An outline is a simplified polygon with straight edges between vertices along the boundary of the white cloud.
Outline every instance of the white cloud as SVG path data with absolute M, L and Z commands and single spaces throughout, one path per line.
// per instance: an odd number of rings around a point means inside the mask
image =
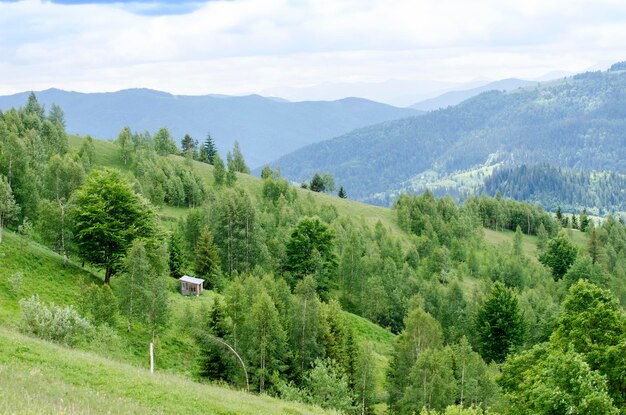
M 278 86 L 307 85 L 332 81 L 381 81 L 387 79 L 434 79 L 444 81 L 464 81 L 475 78 L 532 77 L 554 70 L 580 71 L 600 61 L 622 60 L 623 46 L 626 39 L 626 3 L 614 0 L 587 1 L 575 0 L 474 1 L 458 0 L 318 0 L 246 0 L 209 2 L 186 14 L 148 16 L 114 5 L 93 4 L 68 6 L 34 0 L 0 3 L 0 94 L 52 87 L 88 91 L 113 90 L 130 87 L 148 87 L 178 93 L 251 93 Z

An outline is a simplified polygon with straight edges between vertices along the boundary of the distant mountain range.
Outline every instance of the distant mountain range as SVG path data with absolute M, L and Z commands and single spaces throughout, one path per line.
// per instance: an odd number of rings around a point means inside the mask
M 425 115 L 387 122 L 359 129 L 333 139 L 307 146 L 272 163 L 280 168 L 283 175 L 294 181 L 308 180 L 315 172 L 331 172 L 337 184 L 345 187 L 349 197 L 377 204 L 389 204 L 398 193 L 405 191 L 417 192 L 436 186 L 453 191 L 464 185 L 469 188 L 482 185 L 482 180 L 497 167 L 544 163 L 551 166 L 594 171 L 626 172 L 626 64 L 616 64 L 606 72 L 589 72 L 549 83 L 508 91 L 490 91 L 471 98 L 455 106 L 430 112 Z
M 51 89 L 37 92 L 38 100 L 48 108 L 54 103 L 58 104 L 64 109 L 68 132 L 79 134 L 87 134 L 106 139 L 114 139 L 126 124 L 134 130 L 154 132 L 162 126 L 167 126 L 178 141 L 187 133 L 202 143 L 210 131 L 221 153 L 225 153 L 238 140 L 244 155 L 251 167 L 257 167 L 306 145 L 331 138 L 368 125 L 420 114 L 417 110 L 392 106 L 358 98 L 349 98 L 333 101 L 289 102 L 283 99 L 254 95 L 237 97 L 220 95 L 182 96 L 146 89 L 133 89 L 110 93 L 81 93 Z M 0 110 L 25 105 L 29 91 L 13 95 L 0 97 Z
M 493 82 L 473 88 L 463 90 L 451 91 L 445 93 L 437 97 L 421 101 L 410 106 L 412 108 L 423 111 L 431 111 L 459 104 L 464 101 L 481 93 L 493 90 L 508 91 L 531 86 L 538 85 L 538 82 L 529 81 L 512 78 Z

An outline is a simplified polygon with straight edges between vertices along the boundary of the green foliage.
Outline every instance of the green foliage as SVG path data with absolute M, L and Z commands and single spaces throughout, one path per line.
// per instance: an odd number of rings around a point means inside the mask
M 326 184 L 321 176 L 317 173 L 315 173 L 310 182 L 308 186 L 309 189 L 315 192 L 324 192 L 326 189 Z
M 3 228 L 19 211 L 19 206 L 15 202 L 13 195 L 12 190 L 7 180 L 4 176 L 0 175 L 0 244 L 2 241 L 2 234 Z
M 195 251 L 196 271 L 198 275 L 207 278 L 208 287 L 214 288 L 220 273 L 220 261 L 218 251 L 208 226 L 205 226 L 202 231 L 198 240 Z
M 116 143 L 118 147 L 120 157 L 125 165 L 128 165 L 131 160 L 132 155 L 134 148 L 132 140 L 132 135 L 131 131 L 129 127 L 124 127 L 119 134 L 116 140 Z
M 566 233 L 562 231 L 558 236 L 549 241 L 544 252 L 540 255 L 539 259 L 543 264 L 551 269 L 554 280 L 556 281 L 562 278 L 575 260 L 577 255 L 577 249 L 569 239 Z
M 185 241 L 183 239 L 182 231 L 177 228 L 172 233 L 169 240 L 168 253 L 169 251 L 169 259 L 168 263 L 169 267 L 170 275 L 176 278 L 180 278 L 184 273 L 187 267 L 187 261 Z
M 231 157 L 226 159 L 230 160 L 229 161 L 228 166 L 229 173 L 231 170 L 231 166 L 234 171 L 239 173 L 250 174 L 250 170 L 246 164 L 242 153 L 240 149 L 238 141 L 235 141 L 234 144 Z
M 338 367 L 334 361 L 317 359 L 314 363 L 313 368 L 309 371 L 305 377 L 305 383 L 308 394 L 308 403 L 314 404 L 323 408 L 335 409 L 343 413 L 350 413 L 353 409 L 353 403 L 352 394 L 348 386 L 346 377 Z
M 589 366 L 591 370 L 597 371 L 606 377 L 609 395 L 613 398 L 616 405 L 621 406 L 626 398 L 626 380 L 623 375 L 626 371 L 626 355 L 623 350 L 626 339 L 626 315 L 610 292 L 599 288 L 593 284 L 584 280 L 578 282 L 571 287 L 563 303 L 562 311 L 557 322 L 557 326 L 551 337 L 550 342 L 563 350 L 571 350 L 580 354 L 582 358 Z
M 185 134 L 183 138 L 181 143 L 182 149 L 182 154 L 193 159 L 197 159 L 198 157 L 197 150 L 198 142 L 192 138 L 189 134 Z
M 505 391 L 510 407 L 510 414 L 577 414 L 584 415 L 619 414 L 618 410 L 613 406 L 605 385 L 605 378 L 597 372 L 592 370 L 580 354 L 570 349 L 563 351 L 544 345 L 539 345 L 507 361 L 503 368 L 503 375 L 500 383 Z
M 195 373 L 199 378 L 203 378 L 214 381 L 226 381 L 230 379 L 233 364 L 237 364 L 228 350 L 221 344 L 215 340 L 212 336 L 223 339 L 230 335 L 230 331 L 227 322 L 227 313 L 224 305 L 218 296 L 215 300 L 207 319 L 206 325 L 200 333 L 198 333 L 200 352 L 196 366 Z
M 400 403 L 403 413 L 416 413 L 424 407 L 428 409 L 443 410 L 449 405 L 453 404 L 455 400 L 455 383 L 450 350 L 446 349 L 426 349 L 417 359 L 409 375 L 409 384 Z
M 302 278 L 306 275 L 316 275 L 318 290 L 323 293 L 328 291 L 330 288 L 329 284 L 328 273 L 335 269 L 337 262 L 336 255 L 334 251 L 334 244 L 335 234 L 318 218 L 314 218 L 309 217 L 301 220 L 292 231 L 289 239 L 286 244 L 286 257 L 284 269 L 292 274 L 295 278 Z
M 344 199 L 348 198 L 347 197 L 347 194 L 343 186 L 340 186 L 338 193 L 338 197 Z
M 33 296 L 20 300 L 20 307 L 22 311 L 22 327 L 25 332 L 32 334 L 45 340 L 52 341 L 70 346 L 74 346 L 85 339 L 93 329 L 88 320 L 81 316 L 73 307 L 69 306 L 64 307 L 53 304 L 48 305 L 39 300 L 39 296 Z
M 82 300 L 81 309 L 84 315 L 89 318 L 94 325 L 98 326 L 103 324 L 107 324 L 111 327 L 115 327 L 118 308 L 117 298 L 115 296 L 109 285 L 105 285 L 99 286 L 92 283 L 85 291 Z
M 171 154 L 176 154 L 178 151 L 176 144 L 168 129 L 164 127 L 161 127 L 154 136 L 154 148 L 157 154 L 164 156 Z
M 120 310 L 127 319 L 127 331 L 130 332 L 134 322 L 144 322 L 149 326 L 153 340 L 159 330 L 165 327 L 170 317 L 167 283 L 165 277 L 168 268 L 166 250 L 164 245 L 155 241 L 146 241 L 141 239 L 137 239 L 132 242 L 124 263 L 124 270 L 119 283 L 124 288 L 120 291 L 119 298 Z
M 225 178 L 226 173 L 223 161 L 217 152 L 215 154 L 214 161 L 213 166 L 214 164 L 213 175 L 214 181 L 216 186 L 220 186 L 224 184 Z
M 110 281 L 111 276 L 121 268 L 126 251 L 137 237 L 150 237 L 156 233 L 156 219 L 155 214 L 147 202 L 133 191 L 130 185 L 118 171 L 106 169 L 104 170 L 94 170 L 88 177 L 84 185 L 77 189 L 74 195 L 74 208 L 72 212 L 75 240 L 81 257 L 95 265 L 104 268 L 106 272 L 105 279 L 106 284 Z
M 500 283 L 495 283 L 488 297 L 478 310 L 476 317 L 476 330 L 479 342 L 481 356 L 487 361 L 503 362 L 506 356 L 522 345 L 525 333 L 525 324 L 518 305 L 518 300 L 513 292 Z

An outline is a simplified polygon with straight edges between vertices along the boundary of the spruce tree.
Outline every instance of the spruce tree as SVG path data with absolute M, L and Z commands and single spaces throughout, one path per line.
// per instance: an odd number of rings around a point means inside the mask
M 347 195 L 343 186 L 340 186 L 338 193 L 338 197 L 343 199 L 347 198 Z
M 525 333 L 525 324 L 515 294 L 498 281 L 493 287 L 487 299 L 479 308 L 475 321 L 481 355 L 487 362 L 494 361 L 501 364 L 507 355 L 522 345 Z
M 203 145 L 204 152 L 206 157 L 206 162 L 209 164 L 213 165 L 214 163 L 215 157 L 217 153 L 217 149 L 214 140 L 209 132 L 205 141 Z
M 214 381 L 229 381 L 232 362 L 230 351 L 225 350 L 223 345 L 213 339 L 215 338 L 224 339 L 231 334 L 228 328 L 225 306 L 220 298 L 216 297 L 208 317 L 206 328 L 206 333 L 202 330 L 198 335 L 198 340 L 200 344 L 199 354 L 196 371 L 196 375 L 201 378 L 205 378 Z
M 169 238 L 169 259 L 168 263 L 171 277 L 180 278 L 184 273 L 187 261 L 185 253 L 185 243 L 181 231 L 176 229 Z

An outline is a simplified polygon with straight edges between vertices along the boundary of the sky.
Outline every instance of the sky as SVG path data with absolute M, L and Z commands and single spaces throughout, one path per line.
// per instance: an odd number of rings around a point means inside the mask
M 512 77 L 534 79 L 554 71 L 579 72 L 626 59 L 626 2 L 622 0 L 526 0 L 518 1 L 496 0 L 290 0 L 175 1 L 163 2 L 145 0 L 130 2 L 63 0 L 47 0 L 0 1 L 0 94 L 55 88 L 85 92 L 100 92 L 141 87 L 188 95 L 270 93 L 287 95 L 295 89 L 330 84 L 378 84 L 393 80 L 420 80 L 450 87 L 477 80 L 494 80 Z

